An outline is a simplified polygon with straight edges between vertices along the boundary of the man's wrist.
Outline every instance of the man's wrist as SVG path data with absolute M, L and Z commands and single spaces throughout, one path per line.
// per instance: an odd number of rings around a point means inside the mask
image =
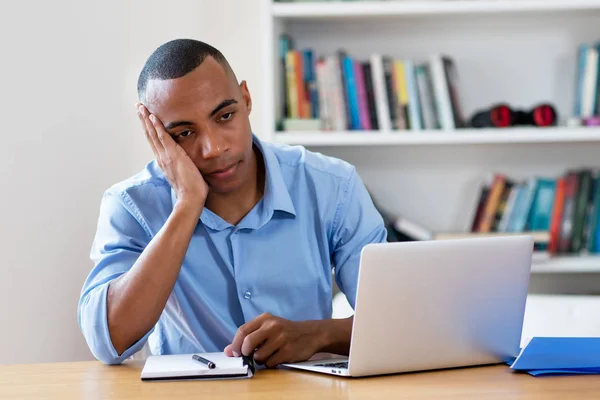
M 200 203 L 197 201 L 191 201 L 183 198 L 176 201 L 173 212 L 183 215 L 187 216 L 196 220 L 199 219 L 200 216 L 204 207 L 204 202 Z
M 348 355 L 352 328 L 352 323 L 353 317 L 345 319 L 334 319 L 315 321 L 315 336 L 317 344 L 317 352 L 324 352 L 344 355 Z

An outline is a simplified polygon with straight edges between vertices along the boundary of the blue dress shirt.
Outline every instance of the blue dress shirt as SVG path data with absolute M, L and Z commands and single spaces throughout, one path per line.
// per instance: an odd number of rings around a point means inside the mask
M 265 312 L 294 321 L 332 318 L 332 265 L 337 283 L 354 308 L 361 249 L 368 243 L 386 241 L 386 232 L 382 218 L 376 209 L 363 183 L 352 166 L 345 162 L 297 147 L 262 142 L 254 135 L 254 143 L 263 155 L 266 173 L 264 196 L 235 227 L 205 208 L 196 227 L 174 288 L 156 325 L 141 339 L 119 356 L 110 339 L 107 320 L 107 292 L 110 281 L 127 272 L 169 217 L 176 199 L 174 193 L 155 161 L 150 162 L 142 172 L 108 189 L 102 200 L 97 230 L 91 252 L 94 265 L 82 289 L 78 310 L 79 325 L 94 356 L 105 363 L 118 364 L 141 349 L 147 341 L 152 354 L 168 354 L 222 351 L 232 340 L 238 327 Z

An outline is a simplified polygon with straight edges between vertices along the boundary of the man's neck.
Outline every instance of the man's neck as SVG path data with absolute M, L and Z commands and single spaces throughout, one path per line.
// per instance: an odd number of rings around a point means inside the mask
M 213 193 L 209 192 L 204 206 L 226 221 L 233 225 L 237 225 L 252 208 L 259 202 L 263 195 L 266 175 L 264 161 L 262 155 L 256 146 L 253 146 L 253 151 L 250 160 L 249 178 L 240 188 L 234 192 L 225 194 Z

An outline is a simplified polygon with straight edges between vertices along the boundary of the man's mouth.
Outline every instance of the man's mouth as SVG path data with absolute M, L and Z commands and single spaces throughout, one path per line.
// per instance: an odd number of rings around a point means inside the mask
M 238 161 L 224 168 L 216 170 L 208 174 L 207 176 L 211 178 L 218 179 L 226 179 L 234 175 L 240 162 L 241 161 Z

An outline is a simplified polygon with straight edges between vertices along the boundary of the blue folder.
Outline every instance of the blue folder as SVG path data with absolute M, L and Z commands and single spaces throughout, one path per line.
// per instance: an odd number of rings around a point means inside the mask
M 549 375 L 592 374 L 600 374 L 600 338 L 584 337 L 534 337 L 522 350 L 511 366 L 513 370 L 526 372 L 534 376 Z

